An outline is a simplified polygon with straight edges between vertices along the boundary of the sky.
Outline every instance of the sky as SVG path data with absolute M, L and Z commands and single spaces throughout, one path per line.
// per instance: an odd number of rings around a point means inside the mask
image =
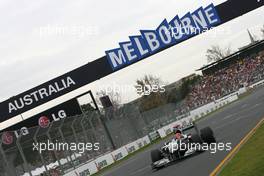
M 139 34 L 139 30 L 144 29 L 155 29 L 162 21 L 165 17 L 169 22 L 176 15 L 182 16 L 187 12 L 196 10 L 201 6 L 206 6 L 213 2 L 216 6 L 224 0 L 206 0 L 200 1 L 186 0 L 182 1 L 178 0 L 135 0 L 131 1 L 117 0 L 106 1 L 100 0 L 77 0 L 79 1 L 61 0 L 54 1 L 48 0 L 34 0 L 36 1 L 22 0 L 17 1 L 11 0 L 0 0 L 0 59 L 0 74 L 1 78 L 0 85 L 0 101 L 2 101 L 54 78 L 105 55 L 104 51 L 118 47 L 118 42 L 129 40 L 128 36 Z M 262 7 L 204 34 L 200 35 L 180 44 L 148 58 L 91 84 L 90 87 L 93 92 L 107 85 L 117 85 L 134 87 L 136 79 L 143 77 L 146 74 L 151 74 L 161 78 L 165 83 L 170 83 L 190 74 L 207 63 L 205 55 L 208 48 L 213 45 L 218 45 L 222 47 L 230 46 L 232 50 L 236 51 L 238 47 L 244 46 L 249 43 L 249 38 L 247 34 L 247 28 L 255 35 L 260 38 L 260 27 L 264 25 L 264 8 Z M 123 103 L 129 102 L 137 97 L 136 92 L 132 90 L 129 93 L 125 92 L 121 93 L 121 99 Z

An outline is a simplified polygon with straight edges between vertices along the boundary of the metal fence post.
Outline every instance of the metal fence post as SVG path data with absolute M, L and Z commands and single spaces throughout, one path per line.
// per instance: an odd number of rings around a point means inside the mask
M 28 171 L 30 176 L 33 176 L 30 169 L 29 170 L 29 166 L 25 156 L 22 148 L 20 144 L 20 141 L 22 136 L 20 135 L 19 135 L 16 141 L 16 144 L 20 154 L 22 158 L 23 162 L 26 166 L 27 171 Z
M 90 118 L 88 116 L 88 121 L 92 129 L 93 135 L 93 139 L 96 139 L 96 131 L 94 126 L 92 122 L 93 114 L 92 114 Z
M 77 121 L 77 120 L 81 120 L 82 119 L 77 119 L 80 117 L 77 118 L 76 116 L 71 125 L 71 129 L 72 129 L 76 144 L 78 143 L 78 139 L 76 131 L 74 127 L 74 126 Z M 86 155 L 84 156 L 88 159 L 90 158 Z
M 84 125 L 85 122 L 83 122 L 87 119 L 86 118 L 83 114 L 81 120 L 81 121 L 80 125 L 81 123 L 81 127 L 84 137 L 85 143 L 88 143 L 89 141 L 89 139 L 86 132 Z M 88 154 L 88 158 L 91 156 L 89 155 L 91 154 L 87 153 Z
M 50 135 L 50 131 L 54 122 L 53 120 L 50 124 L 50 125 L 46 133 L 47 136 L 50 141 L 52 141 L 52 139 Z M 58 162 L 60 169 L 61 167 L 62 174 L 64 174 L 64 170 L 63 169 L 59 158 L 55 150 L 54 153 L 55 157 Z
M 11 175 L 9 176 L 16 176 L 16 174 L 13 169 L 10 168 L 8 161 L 6 157 L 6 155 L 2 146 L 2 140 L 0 140 L 0 151 L 3 157 L 3 159 L 7 168 L 6 170 L 8 175 L 7 174 L 7 176 Z
M 92 93 L 91 91 L 90 93 L 91 97 L 94 103 L 95 107 L 99 113 L 99 116 L 98 117 L 103 126 L 107 136 L 110 142 L 113 149 L 114 151 L 116 148 L 116 147 L 114 143 L 113 139 L 109 130 L 107 126 L 102 118 L 101 113 L 98 106 Z
M 47 174 L 49 175 L 48 171 L 47 166 L 41 153 L 39 152 L 38 152 L 42 163 Z M 37 144 L 38 143 L 37 139 L 37 135 L 40 129 L 40 127 L 39 125 L 33 137 L 33 141 Z
M 109 140 L 113 150 L 115 150 L 117 148 L 111 135 L 110 131 L 102 117 L 102 116 L 99 112 L 99 114 L 98 118 L 100 122 L 103 126 L 105 130 L 107 136 Z M 106 115 L 108 113 L 106 108 Z M 112 110 L 110 113 L 112 114 Z M 100 112 L 99 109 L 98 111 Z
M 85 116 L 83 115 L 82 119 L 81 120 L 81 126 L 84 136 L 86 140 L 85 142 L 88 143 L 89 140 L 87 135 L 86 132 L 84 125 Z
M 77 135 L 76 131 L 74 127 L 74 125 L 77 120 L 77 118 L 75 118 L 71 124 L 71 128 L 73 132 L 74 138 L 76 143 L 78 143 Z
M 67 161 L 71 163 L 71 164 L 75 170 L 75 168 L 76 168 L 74 164 L 71 156 L 71 151 L 70 153 L 67 149 L 66 157 Z M 59 132 L 62 138 L 62 140 L 65 144 L 66 142 L 66 141 L 61 128 L 62 128 L 62 127 L 64 123 L 65 119 L 62 119 L 62 123 L 60 125 L 58 129 L 59 129 Z M 70 161 L 69 160 L 67 155 L 69 154 Z

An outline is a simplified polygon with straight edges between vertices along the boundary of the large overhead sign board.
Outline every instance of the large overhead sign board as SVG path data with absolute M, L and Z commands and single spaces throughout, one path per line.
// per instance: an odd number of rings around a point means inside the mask
M 179 27 L 187 28 L 191 26 L 201 30 L 207 29 L 218 26 L 247 13 L 264 5 L 264 0 L 230 0 L 216 6 L 212 4 L 205 7 L 199 7 L 196 11 L 187 13 L 181 17 L 177 16 L 168 22 L 166 19 L 154 30 L 141 30 L 139 35 L 129 37 L 130 41 L 119 43 L 119 47 L 116 49 L 106 51 L 106 55 L 96 60 L 74 70 L 47 82 L 22 93 L 0 103 L 0 122 L 2 122 L 13 117 L 21 114 L 29 110 L 79 88 L 90 83 L 106 76 L 139 61 L 164 50 L 197 35 L 198 33 L 187 33 L 181 35 L 174 31 Z

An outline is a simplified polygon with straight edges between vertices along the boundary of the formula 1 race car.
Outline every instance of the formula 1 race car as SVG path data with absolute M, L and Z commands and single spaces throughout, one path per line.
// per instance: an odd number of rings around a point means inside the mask
M 209 145 L 216 142 L 213 131 L 210 127 L 206 127 L 200 130 L 200 135 L 197 133 L 185 135 L 180 129 L 174 131 L 175 135 L 175 137 L 170 141 L 164 144 L 160 149 L 152 150 L 151 153 L 151 158 L 152 162 L 151 166 L 153 170 L 156 169 L 167 166 L 168 164 L 173 162 L 179 160 L 196 153 L 203 152 L 203 145 Z

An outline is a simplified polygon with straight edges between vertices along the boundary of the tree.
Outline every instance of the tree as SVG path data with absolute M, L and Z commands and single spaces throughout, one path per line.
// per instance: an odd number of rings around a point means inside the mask
M 212 62 L 220 60 L 225 57 L 231 54 L 232 53 L 232 49 L 231 51 L 230 47 L 225 48 L 221 48 L 217 45 L 212 45 L 210 49 L 207 49 L 206 54 L 206 55 L 208 62 Z
M 164 82 L 159 78 L 152 75 L 145 75 L 144 77 L 136 80 L 136 84 L 135 87 L 137 91 L 137 95 L 138 94 L 143 97 L 141 99 L 140 97 L 139 107 L 140 105 L 140 110 L 141 112 L 149 110 L 165 104 L 166 104 L 166 97 L 164 93 L 165 89 L 164 86 Z
M 165 83 L 159 78 L 155 76 L 151 75 L 145 75 L 144 77 L 136 80 L 136 85 L 133 87 L 135 87 L 137 91 L 137 95 L 138 94 L 141 96 L 147 95 L 151 94 L 152 90 L 161 88 Z
M 95 109 L 96 108 L 92 107 L 93 106 L 89 103 L 85 104 L 83 104 L 82 103 L 81 108 L 83 112 L 88 112 L 95 111 Z
M 188 94 L 190 93 L 191 89 L 191 87 L 197 83 L 201 78 L 201 76 L 200 75 L 196 75 L 191 78 L 183 78 L 180 86 L 173 89 L 169 92 L 167 94 L 167 102 L 170 103 L 178 103 L 184 99 L 185 99 Z

